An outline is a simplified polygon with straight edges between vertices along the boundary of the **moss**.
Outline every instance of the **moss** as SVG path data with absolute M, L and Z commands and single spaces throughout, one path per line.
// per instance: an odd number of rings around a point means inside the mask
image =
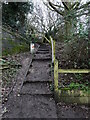
M 5 49 L 2 53 L 2 55 L 6 56 L 6 55 L 10 54 L 10 55 L 23 52 L 28 51 L 29 51 L 29 45 L 24 43 L 20 45 L 19 43 L 19 45 L 17 44 L 12 47 L 14 48 L 9 49 Z
M 59 91 L 63 91 L 64 93 L 65 91 L 67 92 L 70 91 L 70 93 L 73 91 L 76 93 L 76 92 L 79 93 L 81 91 L 83 93 L 87 95 L 90 95 L 90 88 L 88 88 L 88 90 L 85 89 L 72 89 L 68 87 L 65 87 L 65 88 L 59 88 Z M 77 91 L 78 91 L 78 92 Z

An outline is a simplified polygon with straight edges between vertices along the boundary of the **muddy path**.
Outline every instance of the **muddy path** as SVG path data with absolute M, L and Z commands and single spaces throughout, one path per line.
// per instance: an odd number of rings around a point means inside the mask
M 50 73 L 51 71 L 51 49 L 49 45 L 47 44 L 42 44 L 34 56 L 32 60 L 30 58 L 29 63 L 30 64 L 25 64 L 28 62 L 24 62 L 25 65 L 20 72 L 19 76 L 18 76 L 16 85 L 14 86 L 13 90 L 8 97 L 8 100 L 4 103 L 3 108 L 5 110 L 3 114 L 3 118 L 57 118 L 88 118 L 88 108 L 84 107 L 84 109 L 83 110 L 82 106 L 72 105 L 67 105 L 63 103 L 56 103 L 53 96 L 53 92 L 50 90 L 50 86 L 52 83 L 52 78 Z

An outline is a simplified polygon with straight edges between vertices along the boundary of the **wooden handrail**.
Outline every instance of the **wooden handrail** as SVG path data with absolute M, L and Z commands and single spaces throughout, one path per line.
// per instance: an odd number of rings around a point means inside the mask
M 59 68 L 58 73 L 90 73 L 90 69 L 60 69 Z
M 47 42 L 51 43 L 50 39 L 49 41 L 45 36 L 43 36 L 46 40 Z
M 52 63 L 55 63 L 55 42 L 51 36 L 50 37 L 50 42 L 51 40 L 50 44 L 51 42 L 52 54 Z

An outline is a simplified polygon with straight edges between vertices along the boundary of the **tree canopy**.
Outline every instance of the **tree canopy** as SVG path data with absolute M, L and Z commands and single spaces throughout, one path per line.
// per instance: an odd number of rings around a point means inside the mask
M 4 24 L 8 24 L 9 26 L 15 28 L 13 29 L 23 26 L 25 23 L 26 17 L 29 12 L 31 13 L 33 10 L 33 3 L 31 2 L 8 2 L 8 4 L 3 3 L 2 12 L 2 23 Z

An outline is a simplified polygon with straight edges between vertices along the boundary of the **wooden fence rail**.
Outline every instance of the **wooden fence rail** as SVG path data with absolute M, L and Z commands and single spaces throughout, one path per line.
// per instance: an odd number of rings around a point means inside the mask
M 86 69 L 59 69 L 58 72 L 61 73 L 90 73 L 90 70 Z

